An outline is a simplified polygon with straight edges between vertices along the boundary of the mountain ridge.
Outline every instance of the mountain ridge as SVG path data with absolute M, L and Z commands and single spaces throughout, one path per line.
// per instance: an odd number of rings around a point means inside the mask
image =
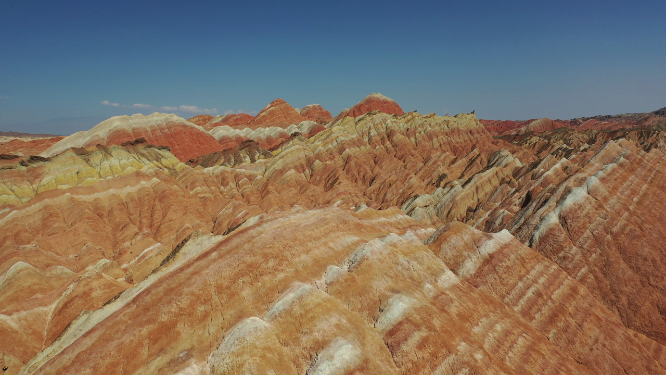
M 229 374 L 234 373 L 315 373 L 337 368 L 340 373 L 388 373 L 625 374 L 666 373 L 666 316 L 662 315 L 666 216 L 665 133 L 659 126 L 592 129 L 559 127 L 544 119 L 527 130 L 496 134 L 472 113 L 444 116 L 400 112 L 383 97 L 373 96 L 369 102 L 380 104 L 359 116 L 338 116 L 324 125 L 310 119 L 283 128 L 269 121 L 300 120 L 300 112 L 279 102 L 264 112 L 272 119 L 255 128 L 224 125 L 207 129 L 172 114 L 137 115 L 111 119 L 74 138 L 62 140 L 42 155 L 9 155 L 0 159 L 0 332 L 1 364 L 9 374 L 72 372 Z M 210 153 L 191 140 L 214 139 Z M 628 123 L 626 115 L 598 121 Z

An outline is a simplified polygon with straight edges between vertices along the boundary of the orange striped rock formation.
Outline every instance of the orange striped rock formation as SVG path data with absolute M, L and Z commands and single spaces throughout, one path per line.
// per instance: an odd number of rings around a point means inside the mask
M 4 143 L 0 143 L 0 154 L 11 155 L 17 155 L 21 156 L 26 155 L 39 155 L 50 147 L 64 138 L 60 136 L 56 137 L 28 140 L 18 139 L 14 139 Z
M 228 114 L 211 118 L 203 127 L 211 133 L 218 141 L 224 150 L 234 148 L 247 141 L 255 142 L 265 149 L 269 149 L 279 145 L 289 138 L 296 134 L 308 137 L 324 129 L 323 125 L 332 120 L 330 113 L 317 104 L 308 105 L 302 109 L 296 109 L 283 100 L 278 98 L 265 107 L 256 117 L 245 113 L 237 114 Z
M 207 115 L 198 115 L 191 118 L 187 119 L 187 121 L 199 126 L 204 126 L 210 122 L 214 117 L 215 116 Z
M 577 118 L 569 120 L 554 120 L 546 118 L 521 121 L 512 121 L 480 120 L 487 130 L 493 133 L 500 134 L 515 134 L 536 133 L 552 131 L 561 128 L 569 128 L 583 131 L 587 130 L 608 131 L 639 129 L 666 129 L 666 109 L 662 109 L 648 113 L 632 113 L 616 115 L 611 115 Z
M 321 105 L 317 104 L 311 104 L 306 106 L 301 109 L 297 109 L 299 114 L 309 119 L 318 123 L 325 124 L 333 120 L 333 118 L 330 112 L 324 109 Z
M 107 120 L 89 131 L 63 139 L 39 156 L 7 156 L 0 160 L 0 363 L 6 374 L 366 374 L 666 374 L 666 296 L 664 290 L 666 219 L 665 137 L 660 128 L 606 131 L 567 128 L 494 135 L 472 114 L 442 116 L 406 113 L 376 94 L 325 125 L 320 117 L 276 101 L 258 117 L 263 126 L 199 126 L 173 115 L 129 116 Z M 231 141 L 215 140 L 220 131 L 241 133 Z
M 139 114 L 128 116 L 117 116 L 103 122 L 87 131 L 79 132 L 65 138 L 52 146 L 41 154 L 41 156 L 50 157 L 72 148 L 85 148 L 100 144 L 109 146 L 122 144 L 140 138 L 144 138 L 151 144 L 170 147 L 174 155 L 180 159 L 185 160 L 202 155 L 221 150 L 220 146 L 210 134 L 202 128 L 189 122 L 178 116 L 158 113 L 146 116 Z
M 218 126 L 222 126 L 227 125 L 233 127 L 247 127 L 254 118 L 255 117 L 245 113 L 241 113 L 239 114 L 229 114 L 217 116 L 210 119 L 206 124 L 202 125 L 205 129 L 209 131 Z
M 335 123 L 345 117 L 357 117 L 369 112 L 378 111 L 389 114 L 394 114 L 400 116 L 404 114 L 404 112 L 400 106 L 393 100 L 379 93 L 372 93 L 356 104 L 352 107 L 344 110 L 334 119 Z

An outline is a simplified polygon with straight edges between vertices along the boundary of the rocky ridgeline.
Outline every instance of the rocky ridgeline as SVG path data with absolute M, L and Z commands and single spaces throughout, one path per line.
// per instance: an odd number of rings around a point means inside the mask
M 278 98 L 257 115 L 198 116 L 189 120 L 162 114 L 116 117 L 53 144 L 39 156 L 4 155 L 0 160 L 0 360 L 6 374 L 40 373 L 321 374 L 325 373 L 434 374 L 657 374 L 666 373 L 665 286 L 666 176 L 663 172 L 664 136 L 659 126 L 620 127 L 615 130 L 562 126 L 551 120 L 530 121 L 530 131 L 511 123 L 495 124 L 498 136 L 472 114 L 441 116 L 405 112 L 392 100 L 374 93 L 334 119 L 316 104 L 297 110 Z
M 546 118 L 520 121 L 490 120 L 479 120 L 483 123 L 487 130 L 493 133 L 503 135 L 536 133 L 547 132 L 562 128 L 566 128 L 584 131 L 589 130 L 603 131 L 632 130 L 640 129 L 645 130 L 666 130 L 666 108 L 648 113 L 632 113 L 616 115 L 604 115 L 600 116 L 576 118 L 571 120 L 554 120 Z

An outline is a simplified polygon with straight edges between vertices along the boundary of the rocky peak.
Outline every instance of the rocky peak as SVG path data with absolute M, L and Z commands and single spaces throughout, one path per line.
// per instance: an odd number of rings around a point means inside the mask
M 355 105 L 352 107 L 344 110 L 335 118 L 335 123 L 345 117 L 357 117 L 369 112 L 376 111 L 401 116 L 405 113 L 401 107 L 393 100 L 379 93 L 371 93 Z
M 197 115 L 186 120 L 196 125 L 203 126 L 207 124 L 209 122 L 214 118 L 213 116 L 204 114 L 205 115 Z
M 292 124 L 298 124 L 309 119 L 300 114 L 290 105 L 285 101 L 283 99 L 277 98 L 265 107 L 250 124 L 252 128 L 262 127 L 270 124 L 271 126 L 286 127 Z
M 330 122 L 333 118 L 330 112 L 324 109 L 321 105 L 317 104 L 310 104 L 299 110 L 298 111 L 300 115 L 305 117 L 313 121 L 324 124 Z

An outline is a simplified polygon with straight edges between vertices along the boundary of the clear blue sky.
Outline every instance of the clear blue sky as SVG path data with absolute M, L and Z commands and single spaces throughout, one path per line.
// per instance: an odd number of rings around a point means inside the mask
M 150 113 L 162 107 L 179 107 L 174 112 L 187 118 L 193 115 L 186 106 L 224 111 L 258 111 L 278 96 L 296 107 L 318 102 L 335 114 L 372 92 L 380 92 L 396 100 L 405 110 L 439 114 L 475 111 L 479 117 L 490 119 L 564 118 L 656 110 L 666 105 L 666 1 L 431 1 L 303 2 L 249 1 L 219 2 L 51 1 L 5 0 L 0 3 L 0 129 L 65 134 L 91 127 L 103 119 L 119 114 Z M 147 104 L 151 108 L 136 108 L 133 104 Z

